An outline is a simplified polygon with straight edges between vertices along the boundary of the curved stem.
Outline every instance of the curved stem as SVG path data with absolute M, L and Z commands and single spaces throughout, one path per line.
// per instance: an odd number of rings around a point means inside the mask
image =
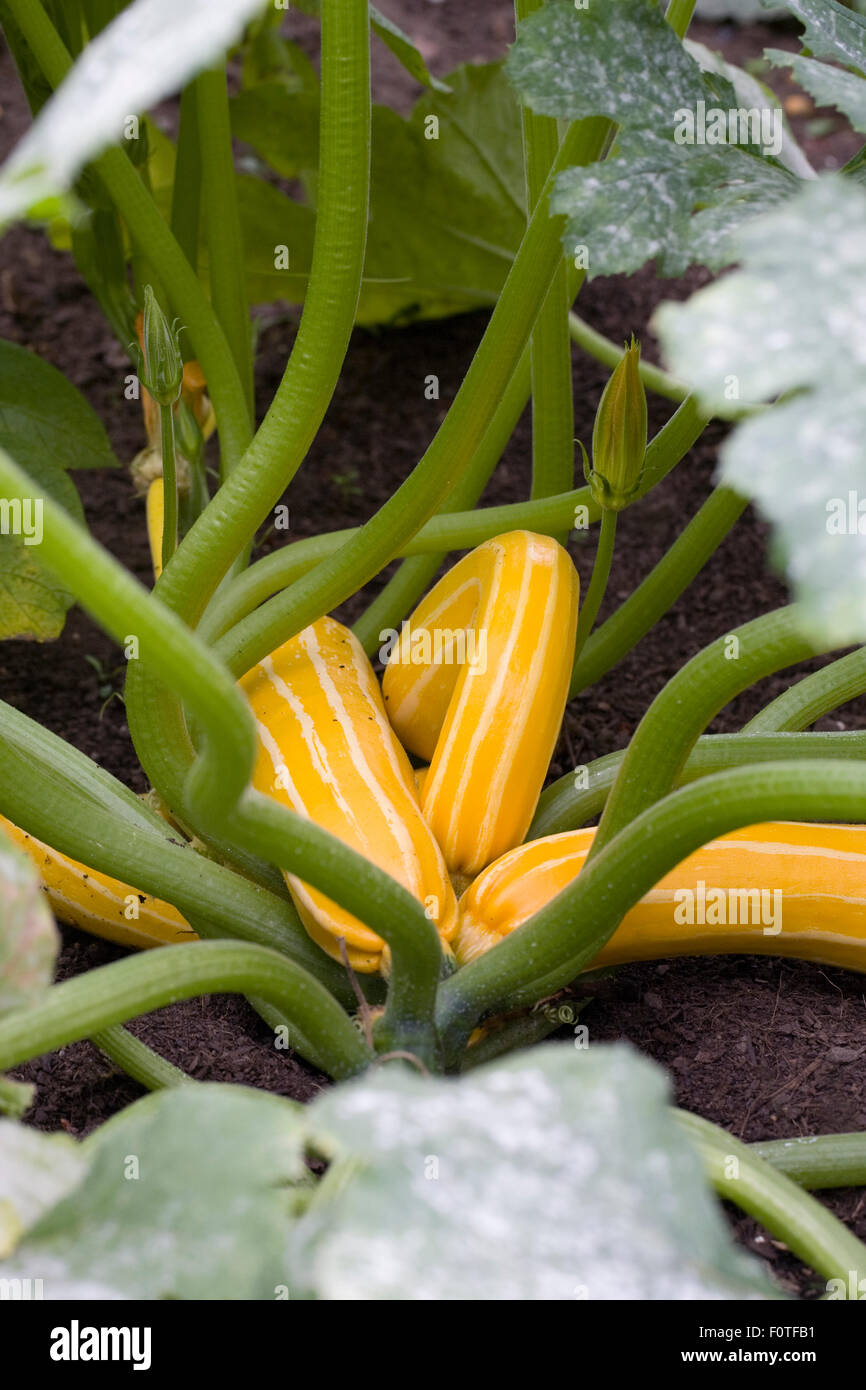
M 18 1010 L 0 1020 L 0 1071 L 174 1002 L 211 993 L 257 994 L 280 1009 L 314 1044 L 335 1080 L 351 1076 L 367 1067 L 373 1058 L 348 1016 L 325 989 L 298 965 L 265 948 L 230 942 L 203 942 L 157 949 L 102 966 L 53 987 L 39 1003 L 26 1010 Z
M 747 501 L 726 488 L 717 487 L 664 556 L 624 603 L 589 639 L 574 668 L 569 694 L 571 698 L 595 683 L 614 666 L 642 639 L 692 582 L 744 511 Z
M 617 519 L 617 511 L 603 510 L 600 531 L 590 583 L 580 611 L 575 641 L 575 663 L 579 660 L 580 654 L 594 626 L 609 580 L 615 542 Z
M 735 1139 L 725 1131 L 697 1116 L 678 1110 L 676 1118 L 700 1153 L 707 1175 L 720 1197 L 729 1200 L 754 1217 L 775 1237 L 783 1241 L 791 1251 L 819 1274 L 829 1280 L 842 1279 L 845 1291 L 853 1284 L 855 1298 L 859 1279 L 866 1276 L 866 1247 L 831 1212 L 775 1167 L 757 1155 L 754 1148 Z
M 777 819 L 835 820 L 854 823 L 866 820 L 866 766 L 858 762 L 811 759 L 795 765 L 773 762 L 716 773 L 671 793 L 638 815 L 594 857 L 587 857 L 577 879 L 493 949 L 471 962 L 440 986 L 437 1015 L 447 1061 L 458 1059 L 471 1031 L 483 1014 L 528 1006 L 570 984 L 590 964 L 632 906 L 678 863 L 710 840 L 742 826 Z
M 547 191 L 531 221 L 471 366 L 437 435 L 412 474 L 382 507 L 339 551 L 262 609 L 252 633 L 239 632 L 237 664 L 246 670 L 280 643 L 332 609 L 376 575 L 443 502 L 471 463 L 523 352 L 536 315 L 560 259 L 560 220 L 547 216 Z M 590 160 L 600 151 L 609 122 L 595 119 L 576 123 L 566 135 L 549 180 L 550 187 L 559 169 Z
M 186 1084 L 195 1084 L 193 1078 L 156 1053 L 134 1035 L 120 1025 L 113 1025 L 92 1035 L 90 1041 L 129 1076 L 151 1091 L 174 1087 Z
M 817 1190 L 866 1185 L 866 1131 L 771 1141 L 760 1141 L 749 1145 L 750 1151 L 807 1190 Z
M 587 860 L 595 859 L 605 847 L 631 820 L 671 790 L 699 734 L 726 703 L 761 678 L 814 654 L 814 646 L 802 635 L 798 609 L 792 605 L 751 621 L 706 647 L 672 678 L 652 703 L 633 736 L 608 800 Z
M 817 672 L 803 678 L 766 706 L 744 726 L 742 732 L 750 734 L 803 729 L 845 703 L 866 693 L 866 648 L 862 648 L 829 664 Z
M 849 759 L 866 756 L 866 732 L 748 734 L 744 731 L 736 734 L 704 735 L 699 738 L 677 780 L 677 785 L 684 785 L 708 774 L 728 768 L 781 759 L 831 758 Z M 545 789 L 526 837 L 527 841 L 581 828 L 601 812 L 622 765 L 625 749 L 599 758 L 584 767 L 567 774 Z

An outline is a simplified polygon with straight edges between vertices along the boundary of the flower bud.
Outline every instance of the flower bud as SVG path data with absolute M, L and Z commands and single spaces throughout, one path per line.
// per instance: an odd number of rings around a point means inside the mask
M 161 405 L 173 405 L 179 396 L 183 377 L 183 362 L 176 333 L 163 312 L 150 286 L 146 285 L 144 292 L 144 304 L 141 333 L 142 349 L 142 368 L 140 372 L 142 383 L 153 398 Z
M 585 474 L 595 500 L 604 510 L 622 510 L 632 501 L 638 492 L 643 470 L 647 441 L 647 418 L 646 395 L 639 371 L 640 344 L 633 338 L 607 383 L 597 410 L 592 437 L 592 468 Z

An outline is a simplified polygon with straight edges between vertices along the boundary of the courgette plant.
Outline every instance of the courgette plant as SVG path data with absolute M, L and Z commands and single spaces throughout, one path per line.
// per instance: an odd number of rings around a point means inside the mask
M 139 375 L 150 413 L 156 582 L 151 593 L 88 535 L 62 467 L 110 462 L 102 429 L 70 387 L 57 388 L 80 429 L 53 463 L 32 442 L 47 366 L 7 347 L 23 386 L 0 452 L 0 490 L 11 517 L 41 503 L 38 556 L 15 537 L 10 566 L 51 577 L 55 629 L 73 598 L 124 648 L 129 731 L 155 796 L 144 802 L 69 745 L 6 704 L 0 705 L 0 808 L 19 844 L 49 855 L 67 883 L 106 875 L 192 940 L 139 953 L 50 988 L 51 925 L 19 853 L 2 861 L 9 1010 L 0 1023 L 0 1068 L 89 1036 L 154 1092 L 78 1150 L 59 1140 L 39 1155 L 54 1178 L 5 1244 L 26 1271 L 50 1250 L 74 1279 L 111 1281 L 100 1222 L 118 1198 L 106 1188 L 110 1152 L 182 1151 L 192 1192 L 196 1162 L 177 1136 L 190 1113 L 218 1136 L 248 1122 L 283 1156 L 294 1254 L 287 1263 L 305 1296 L 394 1296 L 413 1251 L 375 1265 L 366 1231 L 384 1212 L 388 1115 L 412 1119 L 416 1158 L 451 1104 L 463 1118 L 468 1175 L 483 1159 L 507 1169 L 490 1113 L 500 1103 L 519 1129 L 527 1089 L 546 1099 L 534 1122 L 550 1125 L 560 1096 L 570 1135 L 590 1134 L 586 1100 L 622 1083 L 618 1124 L 637 1123 L 646 1065 L 594 1048 L 590 1061 L 554 1047 L 482 1067 L 562 1026 L 561 999 L 652 888 L 705 846 L 746 873 L 733 831 L 762 822 L 839 822 L 790 889 L 807 897 L 818 858 L 858 856 L 866 805 L 863 735 L 805 733 L 811 722 L 866 689 L 862 649 L 794 684 L 736 736 L 704 734 L 719 709 L 762 677 L 866 638 L 861 532 L 827 538 L 825 498 L 856 488 L 864 418 L 862 161 L 818 179 L 785 128 L 768 144 L 773 98 L 743 73 L 685 39 L 694 0 L 593 5 L 517 0 L 518 37 L 505 69 L 435 81 L 407 39 L 362 0 L 321 1 L 320 84 L 258 0 L 2 1 L 0 14 L 37 119 L 0 174 L 0 222 L 31 218 L 71 248 L 124 347 L 141 340 Z M 396 140 L 412 141 L 453 102 L 496 99 L 511 137 L 522 128 L 520 225 L 477 353 L 428 450 L 386 503 L 360 529 L 298 540 L 250 564 L 251 547 L 304 460 L 332 398 L 355 322 L 466 308 L 454 288 L 424 294 L 388 275 L 369 202 L 387 215 L 388 173 L 376 135 L 398 120 L 370 107 L 370 22 L 429 91 Z M 668 610 L 736 522 L 751 494 L 777 525 L 797 601 L 730 631 L 696 655 L 652 702 L 627 748 L 538 793 L 567 697 L 586 693 Z M 758 1216 L 843 1296 L 859 1296 L 866 1250 L 802 1189 L 866 1180 L 863 1136 L 818 1139 L 807 1154 L 747 1149 L 693 1116 L 670 1117 L 654 1077 L 641 1140 L 669 1147 L 668 1192 L 683 1184 L 706 1226 L 693 1255 L 725 1267 L 726 1291 L 768 1288 L 730 1254 L 696 1177 L 695 1144 L 716 1189 Z M 173 1001 L 211 992 L 245 993 L 278 1035 L 344 1086 L 305 1113 L 278 1100 L 195 1086 L 122 1029 L 123 1022 Z M 310 200 L 287 215 L 310 259 L 294 288 L 304 310 L 283 377 L 261 422 L 253 420 L 249 204 L 263 210 L 274 188 L 234 172 L 232 127 L 279 173 L 302 177 Z M 463 724 L 430 695 L 411 714 L 417 671 L 389 665 L 384 703 L 367 660 L 410 614 L 453 601 L 461 633 L 458 571 L 487 598 L 501 684 L 484 685 Z M 605 624 L 594 625 L 616 553 L 616 519 L 678 466 L 714 415 L 733 419 L 720 484 L 658 565 Z M 664 273 L 742 267 L 656 319 L 675 377 L 599 337 L 571 311 L 586 276 L 634 270 L 653 257 Z M 551 880 L 481 948 L 463 951 L 448 869 L 470 878 L 522 841 L 573 833 L 601 812 L 565 882 Z M 350 808 L 375 841 L 378 810 L 424 882 L 413 891 L 306 805 L 303 780 L 327 782 L 332 691 L 376 775 Z M 866 134 L 866 24 L 840 5 L 788 0 L 806 27 L 810 57 L 770 54 Z M 614 368 L 599 410 L 584 486 L 574 488 L 571 340 Z M 532 497 L 504 508 L 476 505 L 530 394 L 533 402 Z M 841 927 L 817 944 L 809 923 L 777 949 L 864 968 L 866 927 L 835 884 Z M 256 1214 L 243 1237 L 268 1247 L 240 1297 L 270 1296 L 283 1265 L 264 1237 L 272 1222 L 272 1168 L 253 1172 Z M 491 720 L 509 781 L 452 779 L 459 758 Z M 609 1196 L 568 1163 L 551 1175 L 529 1143 L 538 1178 L 522 1216 L 535 1221 L 555 1183 L 581 1182 L 607 1222 Z M 560 543 L 578 523 L 600 525 L 594 573 L 579 613 L 574 569 Z M 399 557 L 403 564 L 349 633 L 325 617 Z M 546 564 L 555 625 L 522 629 L 517 593 L 535 582 Z M 758 114 L 713 140 L 696 136 L 686 117 L 748 107 Z M 204 382 L 219 437 L 219 484 L 211 498 L 202 462 Z M 176 147 L 139 112 L 182 87 Z M 589 1297 L 631 1296 L 589 1242 Z M 525 1296 L 570 1297 L 565 1246 Z M 647 443 L 645 386 L 676 402 L 668 423 Z M 534 713 L 522 743 L 506 713 L 509 672 Z M 311 767 L 274 690 L 299 723 L 321 711 Z M 241 92 L 230 99 L 225 56 L 247 27 Z M 171 1203 L 153 1191 L 136 1218 L 157 1235 Z M 445 553 L 474 547 L 473 554 L 423 600 Z M 430 766 L 418 799 L 398 738 Z M 166 1292 L 145 1258 L 132 1292 Z M 302 1160 L 312 1150 L 332 1163 L 317 1187 Z M 783 827 L 768 836 L 770 865 L 791 849 Z M 242 1161 L 227 1148 L 220 1181 L 237 1185 Z M 710 949 L 774 949 L 747 941 L 720 934 Z M 173 1286 L 176 1296 L 203 1296 L 189 1269 Z M 390 1151 L 409 1201 L 412 1163 Z M 6 1107 L 27 1104 L 18 1082 L 4 1080 Z M 655 1270 L 657 1296 L 690 1296 Z M 468 1179 L 458 1215 L 484 1199 Z M 9 1153 L 37 1142 L 14 1127 Z M 267 776 L 261 752 L 283 732 Z M 833 255 L 810 250 L 833 227 Z M 60 440 L 56 403 L 40 407 Z M 434 1275 L 419 1296 L 445 1296 Z M 431 1197 L 423 1230 L 443 1214 Z M 360 1261 L 341 1284 L 347 1249 Z M 429 235 L 422 207 L 412 235 Z

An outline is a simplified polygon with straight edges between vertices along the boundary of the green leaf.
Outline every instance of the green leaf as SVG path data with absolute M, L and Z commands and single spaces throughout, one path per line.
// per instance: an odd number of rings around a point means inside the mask
M 29 857 L 19 850 L 0 829 L 0 1014 L 33 1003 L 51 982 L 59 944 L 58 932 L 42 891 L 39 877 Z
M 567 217 L 563 241 L 569 255 L 586 246 L 588 277 L 634 271 L 655 256 L 660 275 L 679 276 L 695 261 L 717 270 L 734 260 L 732 237 L 743 221 L 790 197 L 799 181 L 786 170 L 734 148 L 678 145 L 648 135 L 626 132 L 618 143 L 619 155 L 600 164 L 566 170 L 557 178 L 550 209 Z
M 446 93 L 450 90 L 449 85 L 430 74 L 426 64 L 417 48 L 398 26 L 374 6 L 370 5 L 371 24 L 374 31 L 414 79 L 421 84 L 429 87 L 438 92 Z
M 29 1210 L 17 1194 L 30 1181 L 19 1169 L 32 1152 L 41 1177 L 50 1140 L 19 1141 L 20 1126 L 0 1126 L 0 1213 L 7 1193 L 19 1228 L 29 1228 L 11 1258 L 0 1265 L 0 1278 L 42 1278 L 45 1299 L 113 1297 L 228 1300 L 277 1298 L 458 1300 L 762 1298 L 778 1296 L 750 1258 L 735 1250 L 697 1155 L 670 1110 L 667 1081 L 660 1070 L 625 1047 L 594 1047 L 588 1054 L 562 1045 L 537 1048 L 455 1079 L 430 1079 L 393 1066 L 324 1093 L 306 1108 L 266 1093 L 212 1083 L 151 1094 L 114 1118 L 75 1152 L 87 1166 L 74 1172 L 61 1167 L 59 1201 L 41 1189 Z M 326 1177 L 314 1186 L 303 1159 L 311 1151 L 331 1161 Z M 70 1151 L 57 1147 L 62 1166 Z
M 290 1249 L 295 1280 L 307 1297 L 335 1300 L 455 1300 L 694 1299 L 774 1296 L 752 1261 L 733 1249 L 716 1203 L 706 1187 L 697 1155 L 680 1134 L 668 1108 L 668 1085 L 661 1071 L 625 1047 L 593 1046 L 587 1053 L 553 1044 L 474 1071 L 458 1080 L 427 1079 L 394 1067 L 323 1094 L 310 1105 L 310 1122 L 332 1138 L 332 1166 L 321 1192 L 293 1230 Z
M 0 225 L 26 215 L 43 216 L 51 201 L 68 190 L 83 166 L 122 136 L 123 122 L 129 114 L 142 111 L 182 86 L 188 78 L 219 58 L 240 35 L 247 20 L 261 9 L 261 0 L 223 0 L 216 6 L 209 0 L 135 0 L 91 42 L 0 171 Z
M 578 11 L 569 0 L 553 0 L 522 23 L 507 61 L 507 73 L 525 103 L 537 112 L 573 120 L 593 116 L 605 116 L 625 127 L 673 133 L 677 107 L 693 108 L 698 101 L 725 94 L 723 105 L 729 105 L 730 86 L 712 74 L 705 76 L 667 23 L 655 0 L 616 0 L 616 4 L 592 4 Z
M 743 69 L 726 61 L 721 54 L 702 44 L 686 38 L 683 45 L 699 64 L 702 70 L 714 72 L 729 81 L 734 91 L 737 107 L 749 110 L 778 112 L 781 120 L 781 147 L 776 156 L 784 167 L 800 178 L 811 178 L 815 176 L 815 171 L 793 135 L 789 124 L 779 106 L 779 99 L 775 92 Z
M 860 70 L 866 69 L 866 19 L 833 0 L 786 0 L 786 8 L 803 23 L 805 31 L 802 37 L 803 45 L 816 57 L 829 59 Z M 761 0 L 766 8 L 771 0 Z
M 66 612 L 73 602 L 72 596 L 40 562 L 38 556 L 42 533 L 42 500 L 47 494 L 79 520 L 83 520 L 83 510 L 75 487 L 68 475 L 41 449 L 33 447 L 30 456 L 26 445 L 22 451 L 28 472 L 34 483 L 30 504 L 0 498 L 0 639 L 23 638 L 39 641 L 54 640 L 63 629 Z
M 10 1120 L 0 1120 L 0 1261 L 10 1255 L 28 1229 L 46 1212 L 78 1185 L 87 1170 L 87 1161 L 81 1148 L 74 1140 L 63 1134 L 48 1135 Z
M 866 81 L 860 76 L 805 57 L 794 55 L 783 50 L 765 49 L 765 55 L 773 65 L 790 68 L 797 82 L 814 97 L 819 106 L 834 107 L 846 116 L 854 129 L 861 133 L 866 133 Z
M 440 316 L 494 303 L 525 229 L 525 199 L 519 107 L 499 64 L 462 67 L 449 76 L 450 93 L 425 92 L 407 121 L 387 107 L 373 107 L 370 231 L 357 322 L 371 324 L 422 316 Z M 266 84 L 244 93 L 232 101 L 233 130 L 284 178 L 305 177 L 316 167 L 318 143 L 317 102 L 310 94 L 289 94 L 281 84 Z M 250 300 L 303 297 L 312 247 L 312 214 L 306 206 L 294 214 L 284 196 L 272 191 L 242 210 L 251 278 Z M 273 247 L 280 243 L 290 246 L 290 271 L 273 271 Z M 273 234 L 281 221 L 298 241 Z
M 748 402 L 768 401 L 781 392 L 801 394 L 737 426 L 722 448 L 721 480 L 755 502 L 774 527 L 774 549 L 802 603 L 808 629 L 838 645 L 866 641 L 866 464 L 862 445 L 866 434 L 866 358 L 862 329 L 866 275 L 866 192 L 840 176 L 827 176 L 809 183 L 785 206 L 743 228 L 738 242 L 744 267 L 694 295 L 685 305 L 663 304 L 654 320 L 672 370 L 689 383 L 706 409 L 726 415 Z
M 59 371 L 32 352 L 14 343 L 0 339 L 0 446 L 13 455 L 20 466 L 32 473 L 46 463 L 60 469 L 114 467 L 118 463 L 99 417 L 76 387 Z
M 287 1282 L 285 1243 L 290 1217 L 308 1175 L 303 1159 L 305 1112 L 283 1098 L 238 1087 L 203 1084 L 160 1093 L 132 1106 L 110 1125 L 91 1151 L 91 1161 L 82 1181 L 32 1227 L 8 1269 L 13 1277 L 43 1277 L 45 1298 L 87 1298 L 90 1285 L 103 1284 L 124 1298 L 220 1300 L 273 1299 Z

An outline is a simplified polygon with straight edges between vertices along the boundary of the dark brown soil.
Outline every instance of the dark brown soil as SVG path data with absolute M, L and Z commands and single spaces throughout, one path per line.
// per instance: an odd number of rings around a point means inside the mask
M 862 1059 L 866 1054 L 866 991 L 861 976 L 773 959 L 722 958 L 628 967 L 600 985 L 586 1018 L 593 1040 L 625 1038 L 669 1068 L 679 1103 L 749 1140 L 866 1128 Z M 341 382 L 308 461 L 287 495 L 296 536 L 362 522 L 409 472 L 439 424 L 486 325 L 481 313 L 381 334 L 355 333 Z M 572 707 L 551 775 L 624 746 L 653 696 L 689 657 L 721 633 L 785 601 L 785 589 L 764 565 L 766 529 L 748 512 L 684 597 L 626 661 Z M 121 460 L 127 463 L 144 443 L 138 407 L 122 397 L 128 366 L 66 255 L 52 250 L 41 235 L 18 228 L 0 244 L 0 335 L 29 346 L 67 373 L 99 411 Z M 136 790 L 143 787 L 118 698 L 103 707 L 102 681 L 85 658 L 94 657 L 120 681 L 118 651 L 86 617 L 74 609 L 60 640 L 46 648 L 19 642 L 0 646 L 0 695 L 70 740 Z M 302 1062 L 273 1049 L 272 1036 L 242 1000 L 220 997 L 181 1004 L 132 1025 L 151 1045 L 198 1077 L 248 1083 L 306 1100 L 325 1080 Z M 613 579 L 602 616 L 625 599 L 709 494 L 721 427 L 713 426 L 668 482 L 623 517 Z M 39 1086 L 31 1123 L 82 1135 L 140 1093 L 95 1047 L 82 1042 L 18 1070 Z M 512 35 L 511 5 L 505 0 L 430 5 L 424 0 L 390 0 L 381 7 L 413 34 L 434 71 L 500 54 Z M 77 478 L 94 534 L 143 580 L 150 574 L 142 508 L 124 471 Z M 580 313 L 615 340 L 635 331 L 655 357 L 646 321 L 660 299 L 688 294 L 700 277 L 685 285 L 658 281 L 650 269 L 631 280 L 595 280 L 581 294 Z M 811 136 L 813 111 L 799 97 L 791 119 L 816 167 L 836 167 L 858 144 L 828 111 L 829 128 Z M 282 372 L 298 318 L 292 310 L 265 323 L 258 366 L 259 407 L 264 409 Z M 515 433 L 485 500 L 510 502 L 527 496 L 531 434 L 528 414 Z M 695 27 L 695 36 L 742 62 L 770 44 L 797 49 L 793 30 Z M 816 1281 L 750 1221 L 735 1217 L 739 1237 L 772 1263 L 787 1288 L 815 1297 Z M 574 352 L 576 434 L 587 441 L 605 373 L 594 361 Z M 26 110 L 7 54 L 0 52 L 0 153 L 5 153 L 26 125 Z M 65 928 L 60 978 L 115 959 L 120 950 Z M 377 98 L 406 109 L 415 93 L 402 68 L 377 43 L 374 70 Z M 735 730 L 792 678 L 786 672 L 739 698 L 715 720 L 715 731 Z M 835 1212 L 866 1238 L 866 1197 L 844 1191 L 826 1198 Z M 822 725 L 850 729 L 866 725 L 866 701 L 861 700 Z M 316 26 L 293 13 L 288 21 L 314 54 Z M 441 377 L 441 401 L 424 402 L 423 379 L 431 371 Z M 574 549 L 584 584 L 591 569 L 591 545 Z M 657 430 L 670 408 L 653 397 L 650 424 Z M 783 74 L 768 77 L 786 100 L 795 93 Z

